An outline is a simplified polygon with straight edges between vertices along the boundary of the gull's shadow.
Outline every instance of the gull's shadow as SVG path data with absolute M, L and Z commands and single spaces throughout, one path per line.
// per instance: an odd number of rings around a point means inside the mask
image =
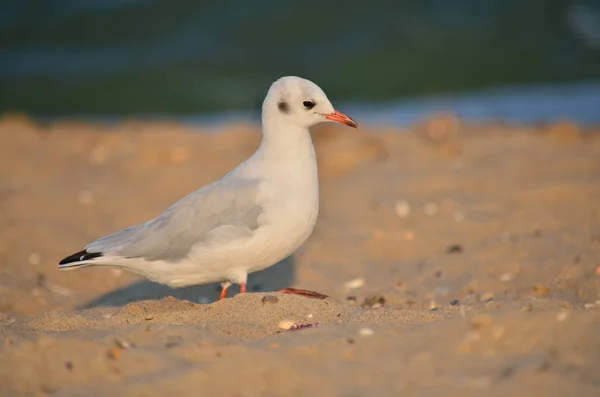
M 205 303 L 218 300 L 221 285 L 218 283 L 175 289 L 146 280 L 142 280 L 106 294 L 79 307 L 79 309 L 86 309 L 104 306 L 122 306 L 134 301 L 149 300 L 159 300 L 165 297 L 169 296 L 198 303 Z M 295 281 L 295 261 L 293 255 L 262 271 L 250 274 L 248 280 L 248 292 L 274 291 L 288 287 Z M 239 292 L 239 286 L 233 285 L 229 291 L 229 297 Z

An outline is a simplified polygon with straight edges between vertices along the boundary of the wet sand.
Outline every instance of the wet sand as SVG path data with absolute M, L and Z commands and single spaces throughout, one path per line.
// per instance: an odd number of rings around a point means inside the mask
M 203 134 L 200 128 L 175 123 L 126 121 L 112 126 L 69 120 L 40 125 L 22 115 L 0 118 L 0 396 L 153 396 L 178 395 L 261 396 L 516 396 L 600 396 L 600 128 L 578 126 L 568 122 L 538 127 L 464 123 L 450 115 L 441 115 L 409 128 L 364 127 L 357 131 L 335 126 L 318 127 L 312 132 L 320 167 L 321 211 L 315 232 L 294 256 L 249 278 L 249 293 L 217 302 L 218 285 L 172 290 L 119 270 L 90 268 L 58 273 L 57 261 L 99 237 L 158 215 L 176 199 L 219 177 L 252 153 L 261 138 L 253 125 L 231 125 L 214 134 Z M 306 288 L 330 295 L 325 301 L 271 292 L 286 287 Z

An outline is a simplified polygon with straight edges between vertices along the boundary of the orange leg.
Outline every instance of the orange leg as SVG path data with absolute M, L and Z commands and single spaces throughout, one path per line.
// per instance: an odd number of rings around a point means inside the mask
M 228 293 L 228 289 L 231 285 L 231 283 L 229 282 L 223 282 L 221 285 L 222 287 L 220 295 L 218 299 L 219 300 L 221 300 L 227 298 Z M 246 293 L 247 291 L 247 285 L 246 283 L 242 283 L 241 285 L 240 283 L 240 293 Z
M 221 287 L 222 287 L 220 295 L 218 300 L 221 300 L 227 297 L 228 292 L 228 288 L 231 286 L 231 282 L 227 281 L 221 283 Z
M 218 300 L 221 300 L 226 298 L 228 293 L 228 287 L 223 287 L 222 289 L 219 297 Z

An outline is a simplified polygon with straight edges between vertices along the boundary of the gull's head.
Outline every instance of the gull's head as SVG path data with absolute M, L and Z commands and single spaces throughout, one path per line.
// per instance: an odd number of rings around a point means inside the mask
M 344 124 L 356 128 L 358 127 L 357 123 L 345 114 L 335 110 L 333 106 L 322 89 L 311 81 L 299 77 L 291 76 L 281 78 L 273 83 L 263 104 L 263 118 L 275 118 L 284 122 L 304 128 L 307 128 L 319 123 L 329 121 Z

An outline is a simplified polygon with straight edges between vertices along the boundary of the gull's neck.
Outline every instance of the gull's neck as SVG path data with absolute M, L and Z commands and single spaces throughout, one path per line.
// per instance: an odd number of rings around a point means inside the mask
M 253 166 L 261 169 L 261 173 L 266 173 L 296 180 L 316 181 L 317 173 L 316 157 L 308 128 L 305 128 L 287 123 L 279 117 L 271 117 L 267 114 L 263 114 L 262 124 L 263 132 L 263 137 L 259 147 L 252 157 Z
M 282 118 L 277 118 L 263 117 L 262 125 L 263 129 L 263 137 L 259 149 L 267 157 L 279 159 L 290 156 L 295 157 L 305 155 L 307 150 L 312 152 L 312 143 L 308 128 L 305 128 L 283 122 Z

